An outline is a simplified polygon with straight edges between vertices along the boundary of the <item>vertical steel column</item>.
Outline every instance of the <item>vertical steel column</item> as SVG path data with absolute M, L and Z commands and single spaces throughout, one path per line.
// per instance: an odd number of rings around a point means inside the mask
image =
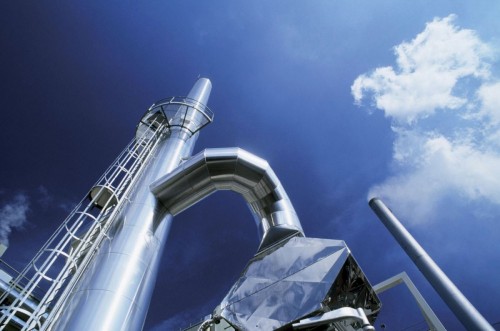
M 142 175 L 129 199 L 128 204 L 114 222 L 109 237 L 102 246 L 70 297 L 67 305 L 51 329 L 56 330 L 81 331 L 85 330 L 102 331 L 110 331 L 141 330 L 145 320 L 158 272 L 160 260 L 165 244 L 173 216 L 159 203 L 149 189 L 149 185 L 155 180 L 167 174 L 177 167 L 183 159 L 190 156 L 198 135 L 190 126 L 203 121 L 196 117 L 204 115 L 194 110 L 188 114 L 186 109 L 182 115 L 181 105 L 177 115 L 168 121 L 182 125 L 171 125 L 166 137 L 157 150 L 151 163 Z M 206 106 L 211 90 L 211 81 L 201 77 L 194 86 L 186 98 Z
M 386 205 L 379 198 L 374 198 L 370 200 L 369 204 L 378 217 L 394 237 L 434 288 L 464 326 L 468 330 L 495 330 L 468 300 L 425 251 L 399 221 Z

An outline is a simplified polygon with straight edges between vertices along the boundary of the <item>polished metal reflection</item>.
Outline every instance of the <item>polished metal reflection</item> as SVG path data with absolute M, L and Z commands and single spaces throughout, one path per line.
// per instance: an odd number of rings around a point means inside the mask
M 332 319 L 334 314 L 327 312 L 344 307 L 356 308 L 366 320 L 373 320 L 381 306 L 379 301 L 344 242 L 332 240 L 305 238 L 299 219 L 282 185 L 266 161 L 239 148 L 208 149 L 190 158 L 200 129 L 212 121 L 213 115 L 206 105 L 211 89 L 210 80 L 202 78 L 198 80 L 187 97 L 174 97 L 162 100 L 150 107 L 137 126 L 133 147 L 143 147 L 154 140 L 154 148 L 141 150 L 145 156 L 139 156 L 135 149 L 126 150 L 126 155 L 136 158 L 130 169 L 119 163 L 115 165 L 122 175 L 115 178 L 120 185 L 96 185 L 90 192 L 90 208 L 100 210 L 105 227 L 101 229 L 97 217 L 91 227 L 99 233 L 99 240 L 94 232 L 80 224 L 74 229 L 69 229 L 64 244 L 72 251 L 79 251 L 74 260 L 64 249 L 57 249 L 57 256 L 66 258 L 64 271 L 52 282 L 57 294 L 62 283 L 73 276 L 58 296 L 46 294 L 42 302 L 25 313 L 32 321 L 22 326 L 24 330 L 66 330 L 129 331 L 142 329 L 158 272 L 160 258 L 164 249 L 173 216 L 218 190 L 232 190 L 242 195 L 251 209 L 262 237 L 257 253 L 220 305 L 213 319 L 202 324 L 201 329 L 222 319 L 240 330 L 268 330 L 285 327 L 289 329 L 293 323 L 314 316 L 322 316 L 321 321 Z M 15 313 L 22 308 L 12 308 L 7 321 L 17 321 Z M 30 297 L 26 294 L 19 301 L 21 305 Z M 92 244 L 84 250 L 83 242 Z M 84 215 L 93 216 L 85 210 Z
M 22 298 L 22 294 L 20 293 L 18 289 L 14 288 L 3 280 L 0 278 L 0 293 L 5 293 L 8 301 L 12 302 L 16 299 Z M 38 306 L 38 302 L 30 297 L 23 301 L 22 307 L 18 307 L 16 313 L 22 316 L 29 316 L 31 312 L 35 310 Z M 20 329 L 26 326 L 26 322 L 18 316 L 14 315 L 12 318 L 12 323 Z M 0 308 L 0 315 L 4 313 L 5 309 L 10 309 L 9 306 L 2 305 Z M 45 316 L 41 317 L 45 319 Z
M 326 312 L 322 315 L 308 318 L 300 320 L 299 322 L 292 325 L 293 329 L 296 330 L 306 329 L 308 330 L 315 329 L 319 327 L 327 327 L 333 324 L 335 328 L 330 328 L 328 329 L 337 331 L 352 330 L 375 331 L 375 328 L 371 325 L 362 308 L 358 308 L 356 309 L 348 307 L 343 307 L 335 310 Z
M 329 311 L 344 307 L 360 308 L 372 322 L 380 308 L 380 302 L 370 285 L 352 257 L 349 250 L 343 241 L 300 237 L 293 237 L 256 255 L 249 263 L 240 277 L 220 304 L 217 314 L 229 322 L 238 330 L 271 330 L 286 327 L 306 317 L 319 316 Z
M 152 130 L 150 134 L 155 134 L 154 130 L 165 128 L 163 140 L 147 168 L 135 184 L 135 188 L 130 195 L 126 197 L 128 201 L 126 206 L 113 222 L 108 238 L 102 245 L 92 262 L 73 291 L 64 309 L 53 326 L 54 330 L 140 330 L 144 322 L 155 283 L 160 261 L 173 216 L 159 203 L 149 189 L 149 184 L 175 169 L 183 160 L 191 155 L 198 130 L 211 120 L 210 113 L 204 105 L 207 101 L 211 90 L 211 82 L 207 79 L 203 78 L 198 80 L 186 98 L 176 99 L 169 99 L 174 103 L 162 102 L 153 105 L 143 118 L 137 128 L 137 137 L 144 136 L 145 130 Z M 172 105 L 169 119 L 162 110 L 162 106 Z M 165 124 L 151 129 L 151 123 L 156 122 Z
M 15 288 L 13 288 L 7 283 L 4 280 L 0 279 L 0 291 L 3 293 L 7 293 L 7 296 L 10 297 L 17 298 L 21 297 L 20 291 Z M 35 310 L 38 304 L 38 303 L 31 298 L 26 299 L 23 304 L 31 309 Z M 1 310 L 4 307 L 0 307 Z
M 191 158 L 172 172 L 151 184 L 151 190 L 173 216 L 177 214 L 218 190 L 232 190 L 242 195 L 250 207 L 262 236 L 259 251 L 287 237 L 297 234 L 304 235 L 301 225 L 293 206 L 279 180 L 269 165 L 266 161 L 250 153 L 239 148 L 218 148 L 214 149 L 207 149 Z

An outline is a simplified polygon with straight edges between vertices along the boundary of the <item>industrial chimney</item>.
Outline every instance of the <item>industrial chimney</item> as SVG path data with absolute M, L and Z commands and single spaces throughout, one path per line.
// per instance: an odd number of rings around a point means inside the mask
M 212 84 L 207 78 L 200 78 L 186 97 L 171 97 L 153 104 L 139 122 L 133 139 L 16 279 L 10 282 L 0 299 L 0 330 L 133 331 L 142 329 L 154 288 L 161 258 L 173 217 L 218 190 L 231 190 L 241 195 L 247 203 L 261 235 L 260 245 L 240 277 L 208 318 L 199 326 L 200 330 L 225 324 L 225 330 L 284 330 L 321 328 L 325 330 L 370 330 L 380 308 L 380 301 L 344 242 L 340 240 L 306 238 L 296 212 L 277 176 L 266 161 L 240 148 L 223 148 L 207 149 L 191 157 L 200 130 L 214 119 L 207 105 Z

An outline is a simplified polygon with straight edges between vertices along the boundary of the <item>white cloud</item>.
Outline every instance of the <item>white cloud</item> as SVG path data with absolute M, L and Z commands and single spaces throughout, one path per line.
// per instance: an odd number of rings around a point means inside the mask
M 387 116 L 399 122 L 411 123 L 417 120 L 431 115 L 438 109 L 456 109 L 466 104 L 467 100 L 459 95 L 455 95 L 453 90 L 459 79 L 469 76 L 480 78 L 486 78 L 489 74 L 489 66 L 483 59 L 492 55 L 490 47 L 481 41 L 472 30 L 460 29 L 453 24 L 454 14 L 442 19 L 437 18 L 427 24 L 425 30 L 419 34 L 410 42 L 404 42 L 393 49 L 396 56 L 397 68 L 385 67 L 375 69 L 372 73 L 359 76 L 354 82 L 351 89 L 356 103 L 360 104 L 367 95 L 372 95 L 376 107 L 384 111 Z
M 472 200 L 483 199 L 495 204 L 500 204 L 500 177 L 497 172 L 500 167 L 500 155 L 493 151 L 482 151 L 471 142 L 463 141 L 452 141 L 441 135 L 421 135 L 414 141 L 415 145 L 406 145 L 410 148 L 418 149 L 417 153 L 408 153 L 399 161 L 408 162 L 404 167 L 400 167 L 400 172 L 379 185 L 372 188 L 369 197 L 378 196 L 385 198 L 390 205 L 397 206 L 398 211 L 414 222 L 424 222 L 432 219 L 432 215 L 443 198 L 452 194 L 459 194 L 463 198 Z M 401 145 L 409 138 L 404 137 L 397 140 L 395 145 L 396 149 L 402 149 Z M 398 153 L 394 152 L 395 159 Z
M 490 122 L 491 125 L 500 125 L 500 82 L 496 82 L 482 85 L 477 92 L 478 97 L 481 103 L 480 115 Z
M 0 208 L 0 242 L 8 246 L 9 242 L 8 238 L 13 229 L 20 229 L 26 224 L 27 220 L 26 216 L 29 209 L 29 200 L 27 196 L 23 194 L 18 194 L 10 201 L 9 201 Z
M 398 212 L 407 219 L 414 222 L 422 222 L 432 219 L 440 203 L 452 196 L 465 200 L 479 200 L 500 205 L 500 128 L 500 83 L 494 81 L 489 70 L 492 50 L 489 45 L 481 41 L 474 31 L 459 28 L 453 24 L 454 14 L 442 19 L 437 18 L 427 24 L 425 30 L 408 43 L 404 42 L 395 47 L 397 70 L 390 67 L 377 68 L 370 74 L 358 76 L 351 87 L 355 102 L 359 104 L 371 97 L 377 108 L 385 112 L 386 117 L 391 118 L 395 139 L 393 149 L 393 175 L 370 190 L 369 197 L 379 196 L 388 201 L 389 205 L 397 206 Z M 470 92 L 459 96 L 456 91 L 458 84 Z M 470 77 L 476 85 L 470 83 Z

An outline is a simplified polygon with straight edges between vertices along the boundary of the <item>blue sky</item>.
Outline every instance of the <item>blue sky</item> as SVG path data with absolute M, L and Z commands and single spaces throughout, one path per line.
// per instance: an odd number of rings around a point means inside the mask
M 268 160 L 286 189 L 300 217 L 306 236 L 345 240 L 372 284 L 406 270 L 450 331 L 462 327 L 367 206 L 368 197 L 380 195 L 448 275 L 491 323 L 500 322 L 496 299 L 500 293 L 499 217 L 500 213 L 500 51 L 500 5 L 495 1 L 281 1 L 223 1 L 73 2 L 3 2 L 0 6 L 0 151 L 0 239 L 11 246 L 3 258 L 21 270 L 131 138 L 139 118 L 153 102 L 171 95 L 185 95 L 199 75 L 212 79 L 213 87 L 209 105 L 215 114 L 214 123 L 202 130 L 196 149 L 239 146 Z M 213 196 L 175 218 L 145 330 L 176 329 L 209 313 L 220 301 L 257 248 L 259 240 L 250 213 L 241 198 L 227 191 Z M 423 320 L 404 288 L 380 296 L 385 306 L 377 324 L 385 323 L 389 330 L 401 330 Z

